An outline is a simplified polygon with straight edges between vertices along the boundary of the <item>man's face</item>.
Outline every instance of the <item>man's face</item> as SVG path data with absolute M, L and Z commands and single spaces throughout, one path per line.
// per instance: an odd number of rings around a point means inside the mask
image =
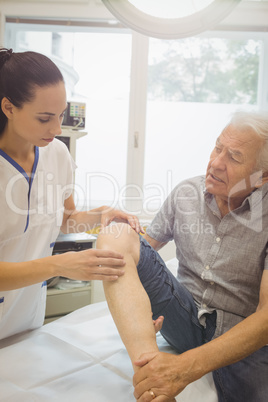
M 232 125 L 228 125 L 223 131 L 216 141 L 216 145 L 211 154 L 209 163 L 207 168 L 206 179 L 206 188 L 209 193 L 215 195 L 216 199 L 239 205 L 253 191 L 262 172 L 256 170 L 256 165 L 258 154 L 263 144 L 263 140 L 256 134 L 249 131 L 240 131 Z

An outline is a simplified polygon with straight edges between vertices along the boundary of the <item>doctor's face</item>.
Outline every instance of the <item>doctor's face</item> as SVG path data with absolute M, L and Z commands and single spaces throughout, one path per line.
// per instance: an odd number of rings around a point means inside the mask
M 234 202 L 240 204 L 253 190 L 256 186 L 258 180 L 262 173 L 256 169 L 257 158 L 261 148 L 263 141 L 258 135 L 250 131 L 240 131 L 232 125 L 228 125 L 223 131 L 216 141 L 216 145 L 211 154 L 206 174 L 206 189 L 218 199 L 225 201 Z
M 54 85 L 43 87 L 36 87 L 34 97 L 30 102 L 24 103 L 22 107 L 20 108 L 13 106 L 13 117 L 9 124 L 12 131 L 15 136 L 20 139 L 40 147 L 48 145 L 56 136 L 61 134 L 61 126 L 66 106 L 66 94 L 64 82 L 60 82 Z

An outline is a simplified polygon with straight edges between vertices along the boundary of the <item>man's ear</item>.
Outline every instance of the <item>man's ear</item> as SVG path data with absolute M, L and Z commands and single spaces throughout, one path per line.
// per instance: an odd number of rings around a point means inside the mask
M 1 108 L 3 112 L 9 120 L 13 118 L 14 106 L 6 97 L 4 97 L 1 102 Z
M 264 172 L 261 177 L 260 176 L 255 185 L 256 188 L 260 188 L 262 186 L 266 183 L 268 182 L 268 171 L 266 172 Z

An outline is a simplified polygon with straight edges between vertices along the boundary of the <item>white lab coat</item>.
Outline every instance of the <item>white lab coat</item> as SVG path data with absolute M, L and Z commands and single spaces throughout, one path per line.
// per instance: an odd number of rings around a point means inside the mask
M 54 141 L 44 148 L 36 148 L 32 177 L 30 179 L 22 168 L 10 157 L 0 150 L 0 261 L 11 262 L 22 262 L 44 257 L 51 255 L 55 241 L 58 235 L 62 221 L 64 208 L 64 200 L 70 196 L 72 192 L 73 172 L 75 165 L 66 146 L 60 141 L 54 138 Z M 26 330 L 35 328 L 42 325 L 44 318 L 46 298 L 46 284 L 39 283 L 34 285 L 10 291 L 0 291 L 0 339 Z

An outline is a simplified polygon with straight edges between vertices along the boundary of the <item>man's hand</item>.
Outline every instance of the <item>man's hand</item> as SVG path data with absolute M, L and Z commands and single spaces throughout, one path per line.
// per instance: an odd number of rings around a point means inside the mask
M 174 397 L 180 393 L 192 381 L 189 381 L 187 373 L 191 368 L 191 363 L 184 359 L 184 354 L 180 355 L 175 355 L 161 352 L 153 353 L 149 353 L 143 354 L 139 360 L 134 363 L 135 365 L 141 367 L 135 374 L 133 378 L 133 383 L 135 388 L 134 395 L 138 402 L 145 402 L 150 401 L 153 399 L 148 391 L 152 390 L 156 397 L 154 402 L 168 402 L 175 401 Z
M 159 316 L 156 320 L 153 320 L 153 323 L 155 328 L 155 332 L 158 333 L 161 329 L 163 324 L 164 318 L 163 316 Z

